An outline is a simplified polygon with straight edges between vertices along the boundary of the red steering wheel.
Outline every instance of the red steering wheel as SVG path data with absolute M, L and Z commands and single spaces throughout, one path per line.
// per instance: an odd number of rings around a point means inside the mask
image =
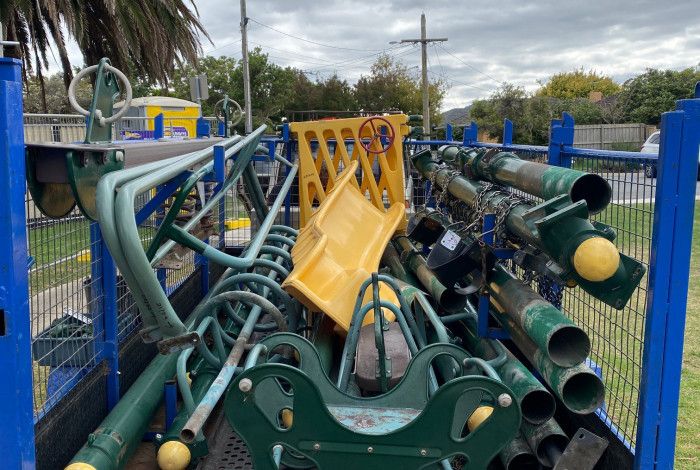
M 360 144 L 368 153 L 377 154 L 384 153 L 390 149 L 395 139 L 395 131 L 393 125 L 385 118 L 379 116 L 375 116 L 367 119 L 362 123 L 359 129 Z M 368 141 L 363 140 L 363 136 L 365 132 L 365 127 L 369 127 L 371 131 L 370 140 Z M 373 148 L 374 142 L 380 142 L 381 148 Z

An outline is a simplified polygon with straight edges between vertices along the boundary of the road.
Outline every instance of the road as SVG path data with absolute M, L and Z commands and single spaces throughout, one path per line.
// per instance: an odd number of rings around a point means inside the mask
M 646 178 L 641 170 L 640 171 L 623 173 L 600 173 L 610 184 L 613 192 L 612 197 L 613 202 L 621 204 L 649 203 L 654 202 L 656 179 Z M 696 186 L 696 199 L 700 199 L 700 181 Z

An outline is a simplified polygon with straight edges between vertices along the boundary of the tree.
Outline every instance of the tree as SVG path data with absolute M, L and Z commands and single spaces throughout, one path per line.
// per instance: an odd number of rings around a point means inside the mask
M 510 119 L 514 124 L 514 140 L 519 143 L 532 144 L 547 144 L 551 119 L 562 116 L 563 111 L 571 114 L 577 124 L 593 124 L 603 122 L 602 111 L 597 104 L 583 98 L 567 99 L 559 99 L 537 94 L 531 96 L 522 88 L 505 82 L 500 89 L 495 91 L 488 99 L 475 101 L 470 110 L 470 115 L 477 123 L 480 129 L 486 131 L 489 135 L 502 141 L 503 135 L 503 119 Z
M 493 137 L 498 138 L 501 142 L 503 135 L 503 120 L 507 118 L 517 124 L 514 137 L 519 143 L 528 140 L 531 134 L 530 126 L 526 123 L 528 115 L 528 95 L 524 88 L 505 82 L 499 89 L 492 93 L 488 99 L 474 101 L 470 110 L 471 117 L 476 120 L 479 127 Z
M 355 97 L 360 108 L 370 111 L 388 111 L 393 110 L 400 111 L 410 114 L 422 114 L 422 97 L 420 80 L 411 74 L 405 65 L 388 55 L 382 53 L 371 67 L 370 75 L 362 75 L 355 86 Z M 441 118 L 439 112 L 445 92 L 445 84 L 441 81 L 429 82 L 429 98 L 431 106 L 431 122 L 438 124 Z
M 30 77 L 25 83 L 24 104 L 24 112 L 31 113 L 70 114 L 75 113 L 68 101 L 63 82 L 62 75 L 57 73 L 46 78 L 44 85 L 45 92 L 44 99 L 42 99 L 40 80 L 34 76 Z M 92 88 L 90 84 L 87 80 L 83 80 L 77 85 L 76 92 L 76 97 L 78 102 L 83 108 L 88 109 L 92 100 Z
M 346 80 L 342 80 L 335 74 L 323 82 L 317 82 L 317 86 L 320 92 L 320 103 L 319 108 L 323 109 L 341 111 L 346 111 L 355 110 L 357 106 L 353 90 Z
M 700 69 L 687 68 L 680 71 L 668 70 L 648 69 L 642 74 L 629 80 L 624 83 L 621 98 L 625 119 L 631 122 L 638 122 L 655 125 L 659 124 L 662 113 L 674 109 L 675 100 L 693 97 L 695 83 L 700 80 Z
M 536 94 L 540 96 L 545 96 L 562 99 L 587 98 L 589 97 L 590 92 L 596 91 L 601 92 L 605 97 L 619 92 L 620 86 L 613 81 L 610 77 L 598 73 L 594 71 L 585 71 L 581 68 L 570 72 L 563 72 L 555 74 L 537 90 Z
M 117 2 L 112 0 L 4 0 L 0 4 L 0 20 L 6 28 L 8 39 L 20 41 L 19 48 L 8 48 L 8 53 L 22 59 L 27 72 L 34 72 L 39 80 L 43 80 L 43 71 L 48 67 L 47 54 L 51 40 L 56 45 L 63 70 L 63 76 L 66 87 L 73 76 L 67 53 L 65 31 L 77 41 L 85 62 L 90 65 L 97 63 L 101 57 L 109 57 L 113 65 L 127 73 L 134 72 L 142 75 L 151 81 L 166 83 L 177 63 L 188 62 L 195 63 L 201 48 L 198 34 L 208 37 L 199 20 L 196 9 L 190 9 L 184 0 L 128 0 Z

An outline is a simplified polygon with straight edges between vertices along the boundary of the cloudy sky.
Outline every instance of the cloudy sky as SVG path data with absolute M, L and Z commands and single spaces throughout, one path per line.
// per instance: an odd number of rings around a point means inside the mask
M 420 36 L 420 13 L 426 12 L 429 37 L 448 37 L 448 42 L 429 46 L 429 72 L 433 78 L 443 78 L 449 86 L 442 110 L 468 105 L 475 98 L 486 97 L 504 80 L 532 90 L 554 73 L 581 67 L 611 75 L 616 81 L 623 81 L 648 67 L 680 69 L 700 63 L 700 1 L 600 0 L 556 1 L 491 0 L 448 1 L 406 0 L 248 0 L 249 32 L 250 47 L 260 46 L 277 64 L 294 66 L 307 72 L 310 78 L 323 78 L 335 73 L 351 82 L 367 72 L 377 55 L 384 51 L 402 61 L 419 74 L 420 46 L 389 44 L 393 41 Z M 208 54 L 241 57 L 238 0 L 195 0 L 203 24 L 211 36 L 213 44 L 203 39 L 203 51 Z M 70 52 L 75 64 L 83 62 L 74 45 Z

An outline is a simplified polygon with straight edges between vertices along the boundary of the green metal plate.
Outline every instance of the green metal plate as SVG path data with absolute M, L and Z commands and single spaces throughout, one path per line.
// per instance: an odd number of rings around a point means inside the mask
M 52 179 L 44 178 L 42 173 L 37 173 L 39 159 L 42 152 L 39 146 L 27 145 L 26 154 L 26 176 L 28 188 L 31 197 L 31 201 L 41 213 L 51 218 L 61 218 L 69 214 L 77 204 L 71 188 L 66 179 L 59 174 L 66 171 L 62 165 L 60 152 L 55 149 L 42 154 L 47 156 L 48 160 L 42 161 L 50 166 L 46 171 L 56 177 Z
M 83 214 L 91 220 L 97 221 L 96 198 L 96 187 L 100 178 L 107 173 L 124 169 L 124 151 L 112 148 L 91 150 L 87 148 L 83 150 L 74 150 L 66 153 L 66 163 L 69 182 L 78 206 Z M 97 144 L 90 147 L 98 147 Z M 120 153 L 121 157 L 117 158 Z
M 515 401 L 504 407 L 498 405 L 498 396 L 513 393 L 501 382 L 482 376 L 463 376 L 443 384 L 432 397 L 428 396 L 428 377 L 431 363 L 440 356 L 450 356 L 460 363 L 467 355 L 464 350 L 453 345 L 435 344 L 422 349 L 412 360 L 402 381 L 386 394 L 369 398 L 354 397 L 339 391 L 324 373 L 317 352 L 307 340 L 292 334 L 275 334 L 263 340 L 270 352 L 281 345 L 289 345 L 297 350 L 301 359 L 300 369 L 281 364 L 262 364 L 245 371 L 231 384 L 224 407 L 227 418 L 249 447 L 257 470 L 276 469 L 270 449 L 277 444 L 283 444 L 286 454 L 291 451 L 304 457 L 319 469 L 358 468 L 384 470 L 388 468 L 417 469 L 432 466 L 444 459 L 460 455 L 467 460 L 469 468 L 485 468 L 502 447 L 517 434 L 521 417 L 520 410 Z M 460 433 L 467 418 L 481 405 L 493 406 L 494 411 L 481 425 L 466 435 Z M 294 416 L 291 426 L 285 428 L 279 417 L 283 408 L 292 408 Z M 239 390 L 239 383 L 245 379 L 252 381 L 253 387 L 248 393 Z M 364 409 L 353 418 L 348 412 L 353 408 Z M 368 425 L 371 432 L 362 432 Z M 278 393 L 270 393 L 276 386 Z M 371 426 L 366 420 L 374 420 Z

